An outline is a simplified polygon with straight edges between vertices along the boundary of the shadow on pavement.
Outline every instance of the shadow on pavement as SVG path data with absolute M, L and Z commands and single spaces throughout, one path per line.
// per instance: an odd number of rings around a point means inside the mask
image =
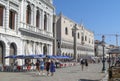
M 78 80 L 81 81 L 98 81 L 100 80 L 95 80 L 83 79 Z

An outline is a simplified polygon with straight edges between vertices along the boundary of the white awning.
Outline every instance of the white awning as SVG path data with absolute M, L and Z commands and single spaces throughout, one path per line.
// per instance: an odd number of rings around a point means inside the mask
M 109 50 L 108 49 L 108 54 L 120 54 L 120 48 L 114 48 Z

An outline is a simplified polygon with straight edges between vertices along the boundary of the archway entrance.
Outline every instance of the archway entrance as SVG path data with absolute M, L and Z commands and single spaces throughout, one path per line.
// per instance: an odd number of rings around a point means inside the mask
M 11 43 L 10 46 L 10 53 L 9 51 L 10 55 L 17 55 L 17 50 L 15 49 L 17 49 L 15 44 L 13 43 Z M 10 59 L 9 63 L 11 64 L 15 62 L 15 59 Z
M 5 53 L 5 47 L 3 42 L 1 40 L 0 42 L 0 64 L 4 64 L 4 60 L 5 61 L 4 59 Z

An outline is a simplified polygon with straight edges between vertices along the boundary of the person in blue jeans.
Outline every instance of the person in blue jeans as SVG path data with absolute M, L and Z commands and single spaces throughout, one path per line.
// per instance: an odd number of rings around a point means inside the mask
M 44 75 L 44 63 L 43 58 L 40 62 L 40 70 L 42 73 L 40 74 Z
M 53 76 L 55 71 L 55 64 L 52 59 L 50 63 L 50 68 L 51 76 Z

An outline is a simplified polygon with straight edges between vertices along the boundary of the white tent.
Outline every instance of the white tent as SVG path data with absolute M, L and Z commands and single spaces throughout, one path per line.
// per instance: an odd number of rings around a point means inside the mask
M 108 54 L 120 54 L 120 48 L 112 48 L 114 49 L 110 49 L 108 52 Z

